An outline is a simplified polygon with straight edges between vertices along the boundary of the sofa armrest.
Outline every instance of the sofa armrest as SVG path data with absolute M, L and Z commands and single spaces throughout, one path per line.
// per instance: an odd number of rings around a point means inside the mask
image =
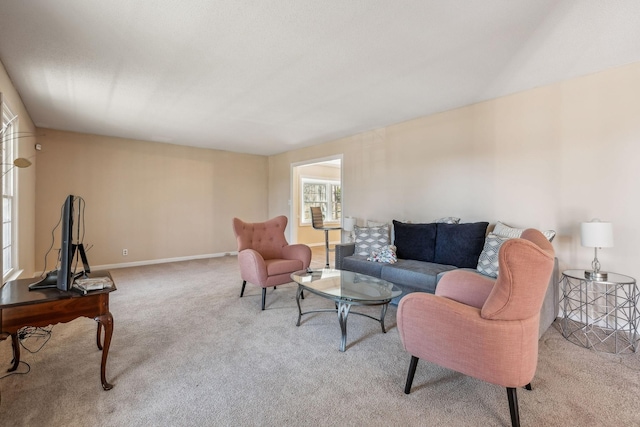
M 543 334 L 555 320 L 558 316 L 560 305 L 559 272 L 558 258 L 554 258 L 554 266 L 541 311 L 540 328 L 539 332 L 540 338 Z
M 335 245 L 335 269 L 342 270 L 342 260 L 344 257 L 353 255 L 355 251 L 355 243 L 343 243 Z
M 302 244 L 291 244 L 283 247 L 283 258 L 287 259 L 291 259 L 300 260 L 303 265 L 302 269 L 307 269 L 310 264 L 312 255 L 311 250 L 308 245 Z

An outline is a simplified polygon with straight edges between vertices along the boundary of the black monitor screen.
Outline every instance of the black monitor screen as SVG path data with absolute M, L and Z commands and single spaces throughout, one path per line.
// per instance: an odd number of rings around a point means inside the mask
M 69 195 L 66 199 L 63 208 L 61 229 L 62 229 L 61 243 L 60 266 L 57 277 L 57 288 L 64 291 L 67 291 L 71 289 L 72 281 L 72 264 L 74 252 L 73 239 L 73 221 L 74 211 L 73 207 L 74 203 L 74 195 Z

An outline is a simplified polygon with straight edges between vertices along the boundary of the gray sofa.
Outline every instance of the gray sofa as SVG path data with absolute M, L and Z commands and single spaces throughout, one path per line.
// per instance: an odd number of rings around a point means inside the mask
M 442 255 L 438 256 L 438 244 L 449 246 L 449 242 L 435 239 L 435 260 L 447 260 L 447 263 L 424 261 L 425 257 L 418 251 L 397 248 L 398 260 L 394 264 L 369 261 L 364 254 L 356 255 L 356 243 L 346 243 L 335 245 L 335 268 L 364 274 L 392 282 L 404 292 L 401 296 L 393 300 L 391 304 L 397 304 L 404 295 L 413 292 L 421 292 L 434 293 L 439 281 L 444 274 L 454 269 L 463 268 L 480 274 L 472 264 L 477 264 L 484 242 L 484 231 L 480 247 L 476 241 L 473 245 L 460 246 L 460 242 L 449 249 L 460 252 L 467 251 L 467 256 L 462 259 L 456 254 L 453 258 Z M 556 258 L 555 265 L 541 312 L 540 327 L 540 336 L 544 333 L 557 317 L 559 306 L 558 263 Z M 404 224 L 394 222 L 396 234 L 395 244 L 402 243 L 397 239 L 402 237 L 402 231 L 414 232 L 419 231 L 415 227 L 403 230 Z M 462 236 L 445 232 L 441 235 L 460 240 Z M 477 240 L 481 225 L 476 225 L 475 235 L 469 238 Z M 455 230 L 449 225 L 436 225 L 446 230 Z M 410 257 L 423 259 L 408 259 Z

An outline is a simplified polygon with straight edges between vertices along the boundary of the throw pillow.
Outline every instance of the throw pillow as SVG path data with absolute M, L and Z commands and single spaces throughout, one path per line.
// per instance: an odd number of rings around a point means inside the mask
M 505 241 L 514 238 L 519 238 L 525 229 L 520 229 L 511 227 L 498 221 L 493 231 L 487 237 L 482 251 L 478 260 L 477 271 L 490 277 L 497 278 L 499 271 L 499 264 L 498 255 L 500 248 Z M 546 231 L 542 231 L 542 234 L 551 242 L 555 236 L 555 231 L 550 230 Z
M 498 221 L 493 231 L 493 233 L 499 236 L 504 237 L 515 238 L 519 238 L 525 229 L 523 228 L 514 228 L 507 225 L 499 221 Z M 541 231 L 544 236 L 551 242 L 554 238 L 557 233 L 553 230 L 548 230 L 546 231 Z
M 475 222 L 477 223 L 453 224 L 438 223 L 437 228 L 434 263 L 457 266 L 459 268 L 477 268 L 478 259 L 484 245 L 486 232 L 489 222 Z
M 397 249 L 397 258 L 422 261 L 434 262 L 436 239 L 436 223 L 426 224 L 403 223 L 399 221 L 393 220 L 394 232 L 394 244 Z
M 440 218 L 434 221 L 436 223 L 456 224 L 457 224 L 460 222 L 460 218 L 454 217 L 442 217 L 444 218 Z
M 367 220 L 367 222 L 366 226 L 369 227 L 379 227 L 384 226 L 389 224 L 386 222 L 381 222 L 377 221 Z
M 484 246 L 478 260 L 477 271 L 489 277 L 497 278 L 499 269 L 498 255 L 500 248 L 504 242 L 510 239 L 509 237 L 504 237 L 490 232 L 486 238 Z
M 371 254 L 367 259 L 369 261 L 384 263 L 388 263 L 392 264 L 397 262 L 396 247 L 392 245 L 388 245 L 378 250 L 374 250 Z
M 386 224 L 379 227 L 360 227 L 356 225 L 354 228 L 355 238 L 355 255 L 369 256 L 373 250 L 377 250 L 389 244 L 389 226 Z

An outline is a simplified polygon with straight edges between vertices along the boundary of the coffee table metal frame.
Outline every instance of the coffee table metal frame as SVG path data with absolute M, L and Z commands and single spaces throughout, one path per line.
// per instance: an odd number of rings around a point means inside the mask
M 394 298 L 400 295 L 401 291 L 393 284 L 376 278 L 358 273 L 353 273 L 363 277 L 369 278 L 373 281 L 381 283 L 387 283 L 393 285 L 392 292 L 389 298 L 377 299 L 363 299 L 344 297 L 330 294 L 306 285 L 295 278 L 312 274 L 312 272 L 306 271 L 298 271 L 291 275 L 292 280 L 298 284 L 298 288 L 296 298 L 299 314 L 296 326 L 300 326 L 302 316 L 308 314 L 322 312 L 336 312 L 341 330 L 341 343 L 339 349 L 342 353 L 346 351 L 347 331 L 347 318 L 350 313 L 370 318 L 379 322 L 383 333 L 386 333 L 384 322 L 389 303 Z M 336 309 L 321 309 L 302 312 L 300 302 L 301 296 L 304 300 L 304 290 L 327 299 L 334 301 Z M 351 311 L 351 307 L 355 305 L 358 306 L 370 306 L 381 305 L 381 315 L 379 319 L 368 314 Z M 340 270 L 332 270 L 337 273 Z

